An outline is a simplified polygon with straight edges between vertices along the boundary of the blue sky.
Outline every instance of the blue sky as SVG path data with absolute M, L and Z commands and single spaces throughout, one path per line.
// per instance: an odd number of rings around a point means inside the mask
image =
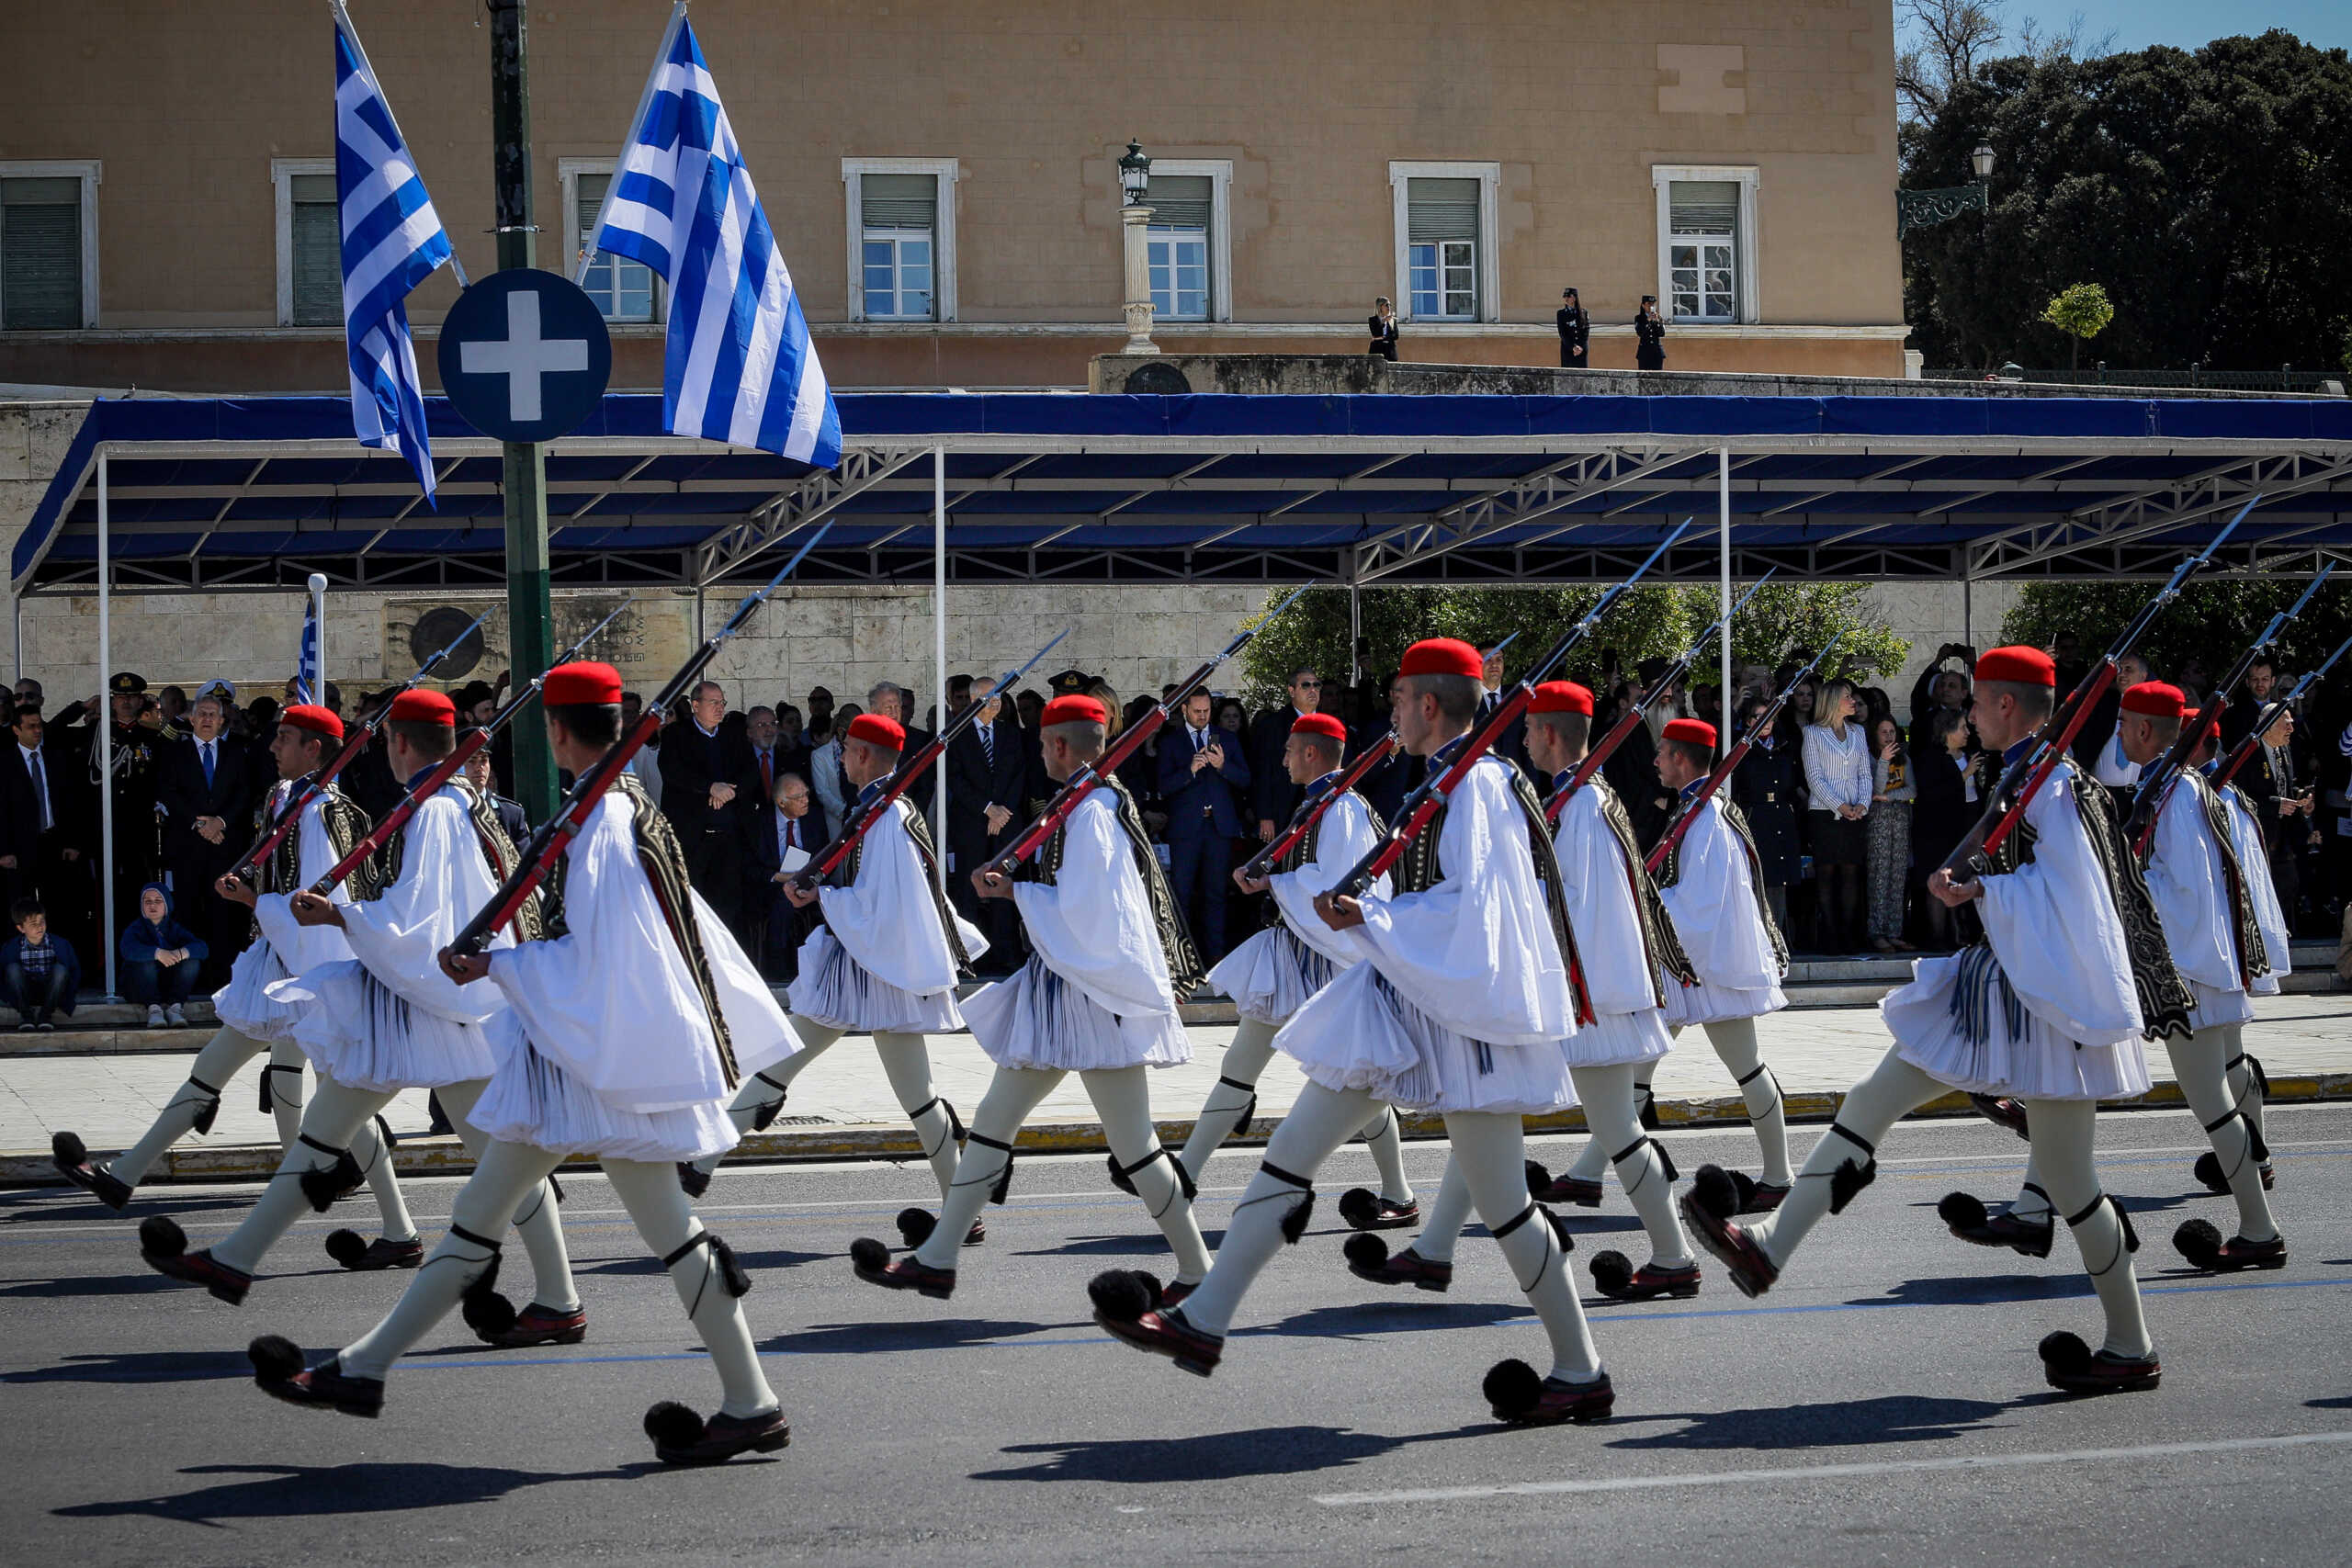
M 2352 48 L 2352 0 L 2249 0 L 2245 4 L 2219 7 L 2208 0 L 2009 0 L 2002 10 L 2013 40 L 2018 25 L 2029 17 L 2043 23 L 2045 30 L 2063 27 L 2073 14 L 2081 13 L 2086 40 L 2095 40 L 2112 30 L 2116 50 L 2131 51 L 2162 43 L 2192 50 L 2218 36 L 2258 33 L 2280 27 L 2322 48 Z

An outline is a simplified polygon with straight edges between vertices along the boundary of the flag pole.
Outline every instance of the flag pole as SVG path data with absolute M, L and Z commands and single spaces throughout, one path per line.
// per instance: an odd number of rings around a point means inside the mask
M 658 46 L 655 59 L 630 119 L 624 154 L 638 128 L 642 123 L 662 66 L 667 61 L 676 33 L 687 12 L 687 0 L 674 0 L 671 17 Z M 619 183 L 621 170 L 617 165 L 598 207 L 595 222 L 590 229 L 590 238 L 578 257 L 573 282 L 584 287 L 586 275 L 596 253 L 595 241 L 602 230 L 605 213 Z
M 322 705 L 326 702 L 326 679 L 324 671 L 325 597 L 328 582 L 324 574 L 315 572 L 309 574 L 306 585 L 310 593 L 314 655 L 306 661 L 311 689 L 310 701 Z

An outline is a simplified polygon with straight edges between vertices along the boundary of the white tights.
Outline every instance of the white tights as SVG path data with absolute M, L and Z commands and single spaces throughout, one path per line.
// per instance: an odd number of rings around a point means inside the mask
M 1080 1072 L 1081 1081 L 1102 1121 L 1112 1155 L 1129 1174 L 1140 1200 L 1162 1230 L 1175 1258 L 1177 1281 L 1196 1282 L 1208 1271 L 1209 1254 L 1170 1156 L 1162 1150 L 1151 1115 L 1146 1067 L 1136 1066 Z M 1025 1120 L 1067 1075 L 1063 1071 L 1000 1067 L 970 1121 L 968 1139 L 944 1199 L 938 1224 L 914 1256 L 928 1268 L 956 1269 L 960 1246 L 1012 1157 L 1011 1147 Z
M 1521 1119 L 1513 1113 L 1447 1112 L 1444 1119 L 1453 1145 L 1448 1181 L 1457 1170 L 1483 1221 L 1498 1235 L 1501 1250 L 1551 1338 L 1555 1375 L 1581 1383 L 1600 1375 L 1601 1366 L 1579 1303 L 1566 1276 L 1566 1255 L 1544 1213 L 1527 1197 Z M 1278 1169 L 1310 1184 L 1318 1167 L 1367 1120 L 1377 1102 L 1363 1090 L 1336 1091 L 1310 1081 L 1267 1145 L 1265 1160 L 1240 1199 L 1207 1280 L 1179 1309 L 1186 1322 L 1206 1333 L 1225 1335 L 1243 1296 L 1283 1244 L 1282 1223 L 1308 1196 L 1308 1190 L 1271 1173 Z
M 1775 1076 L 1761 1063 L 1754 1018 L 1742 1018 L 1706 1023 L 1702 1027 L 1718 1055 L 1738 1084 L 1759 1145 L 1761 1161 L 1760 1182 L 1786 1187 L 1792 1179 L 1782 1100 Z M 1611 1156 L 1625 1145 L 1594 1137 L 1570 1168 L 1569 1174 L 1587 1181 L 1600 1181 Z M 1636 1065 L 1636 1096 L 1645 1100 L 1652 1097 L 1652 1085 L 1660 1057 Z M 1676 1025 L 1671 1032 L 1679 1041 L 1684 1027 Z
M 924 1034 L 874 1032 L 873 1043 L 894 1093 L 913 1124 L 944 1197 L 952 1182 L 959 1155 L 948 1106 L 935 1095 Z M 788 1021 L 804 1043 L 804 1049 L 786 1060 L 747 1077 L 728 1111 L 740 1134 L 752 1131 L 762 1116 L 771 1116 L 784 1104 L 789 1085 L 848 1032 L 793 1014 Z M 695 1164 L 706 1173 L 716 1171 L 723 1156 L 709 1156 Z
M 1243 1113 L 1255 1104 L 1257 1083 L 1274 1054 L 1272 1043 L 1279 1026 L 1245 1017 L 1221 1059 L 1219 1080 L 1211 1089 L 1179 1158 L 1197 1182 L 1202 1179 L 1209 1157 L 1239 1129 Z M 1398 1204 L 1410 1204 L 1416 1195 L 1405 1174 L 1401 1155 L 1401 1131 L 1393 1107 L 1383 1105 L 1375 1121 L 1358 1134 L 1369 1145 L 1381 1178 L 1381 1196 Z
M 380 1379 L 449 1312 L 498 1256 L 495 1244 L 484 1246 L 459 1234 L 493 1237 L 565 1157 L 527 1145 L 492 1143 L 484 1149 L 474 1174 L 458 1194 L 452 1205 L 452 1229 L 431 1253 L 390 1314 L 338 1355 L 343 1371 L 354 1376 Z M 607 1159 L 602 1167 L 646 1244 L 657 1258 L 670 1258 L 669 1274 L 719 1374 L 725 1394 L 721 1413 L 741 1417 L 775 1410 L 779 1403 L 763 1373 L 738 1298 L 725 1290 L 711 1247 L 686 1246 L 705 1233 L 678 1184 L 673 1165 Z
M 2108 1328 L 2104 1349 L 2136 1359 L 2152 1351 L 2133 1269 L 2119 1212 L 2112 1201 L 2104 1198 L 2093 1166 L 2096 1103 L 2088 1100 L 2027 1100 L 2034 1164 L 2056 1210 L 2068 1222 L 2104 1311 Z M 1807 1234 L 1829 1210 L 1833 1175 L 1849 1160 L 1863 1167 L 1897 1119 L 1947 1090 L 1946 1085 L 1904 1059 L 1891 1047 L 1875 1068 L 1848 1094 L 1831 1128 L 1816 1144 L 1781 1208 L 1747 1230 L 1775 1264 L 1784 1268 Z

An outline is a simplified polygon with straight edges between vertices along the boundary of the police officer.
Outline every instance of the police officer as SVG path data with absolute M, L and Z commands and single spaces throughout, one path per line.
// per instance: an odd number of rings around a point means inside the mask
M 1800 813 L 1804 807 L 1804 774 L 1801 750 L 1790 728 L 1778 723 L 1757 739 L 1728 781 L 1733 795 L 1747 820 L 1767 898 L 1776 922 L 1787 929 L 1787 888 L 1801 878 L 1803 849 L 1799 833 Z M 1733 744 L 1763 712 L 1764 700 L 1750 695 L 1741 703 L 1736 724 L 1725 731 L 1726 744 Z
M 140 888 L 157 878 L 161 861 L 156 799 L 160 743 L 159 730 L 140 722 L 147 702 L 148 682 L 137 673 L 122 670 L 109 679 L 107 703 L 110 731 L 114 835 L 114 908 L 118 921 L 127 921 L 138 906 Z M 57 728 L 72 728 L 71 744 L 86 763 L 86 776 L 95 791 L 100 781 L 99 740 L 96 724 L 96 699 L 73 705 L 58 716 Z M 81 848 L 93 867 L 99 861 L 103 829 L 92 821 L 93 840 Z M 99 940 L 111 943 L 117 933 L 108 931 Z
M 1561 367 L 1574 368 L 1589 368 L 1589 315 L 1581 306 L 1577 289 L 1572 287 L 1563 289 L 1563 305 L 1555 315 L 1560 340 Z

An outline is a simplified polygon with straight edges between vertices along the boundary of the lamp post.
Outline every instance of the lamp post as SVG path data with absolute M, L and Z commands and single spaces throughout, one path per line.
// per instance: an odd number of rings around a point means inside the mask
M 1969 156 L 1975 181 L 1964 186 L 1921 190 L 1897 189 L 1898 242 L 1912 231 L 1946 221 L 1972 209 L 1989 216 L 1989 181 L 1996 161 L 1995 150 L 1988 144 L 1978 144 Z
M 1154 311 L 1150 288 L 1146 230 L 1153 210 L 1147 203 L 1151 159 L 1132 138 L 1117 166 L 1124 197 L 1122 213 L 1125 272 L 1125 312 L 1127 340 L 1122 352 L 1128 355 L 1156 355 L 1159 351 L 1151 337 Z

